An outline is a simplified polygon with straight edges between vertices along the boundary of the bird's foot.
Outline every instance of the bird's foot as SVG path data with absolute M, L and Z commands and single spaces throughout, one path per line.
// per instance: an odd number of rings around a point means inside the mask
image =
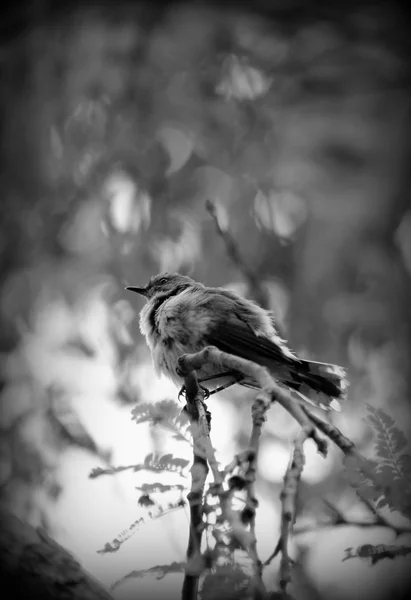
M 210 392 L 207 388 L 203 386 L 199 383 L 199 386 L 202 391 L 204 395 L 204 399 L 207 400 L 213 392 Z M 178 395 L 178 399 L 179 401 L 182 395 L 186 400 L 186 387 L 183 385 L 180 389 Z

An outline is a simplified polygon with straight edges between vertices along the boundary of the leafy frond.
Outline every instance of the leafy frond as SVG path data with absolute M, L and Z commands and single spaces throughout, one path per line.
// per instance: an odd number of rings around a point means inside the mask
M 174 484 L 166 485 L 159 482 L 149 483 L 145 483 L 140 486 L 136 486 L 136 489 L 146 494 L 159 493 L 164 493 L 170 491 L 184 491 L 185 486 L 178 484 Z
M 178 474 L 185 478 L 183 471 L 188 465 L 189 461 L 178 457 L 174 457 L 173 454 L 166 454 L 160 457 L 156 457 L 153 453 L 149 453 L 145 458 L 144 463 L 140 463 L 132 465 L 104 468 L 98 467 L 92 470 L 89 475 L 90 480 L 105 475 L 113 475 L 126 470 L 132 470 L 136 472 L 143 470 L 157 472 L 157 473 L 166 471 Z
M 406 516 L 411 517 L 411 485 L 410 481 L 411 465 L 411 456 L 402 452 L 407 445 L 407 440 L 404 434 L 396 425 L 392 417 L 382 410 L 367 404 L 368 415 L 367 420 L 376 433 L 376 443 L 375 447 L 377 460 L 375 464 L 375 470 L 385 495 L 386 501 L 380 501 L 380 506 L 389 505 L 392 510 L 398 510 Z
M 114 475 L 118 473 L 122 472 L 126 470 L 132 470 L 136 472 L 141 470 L 144 466 L 140 464 L 135 464 L 133 465 L 119 466 L 115 467 L 105 468 L 97 467 L 92 470 L 89 475 L 89 478 L 92 479 L 105 475 Z
M 132 537 L 147 521 L 142 517 L 132 523 L 131 526 L 122 532 L 111 542 L 105 544 L 103 548 L 97 551 L 100 554 L 112 553 L 118 551 L 122 544 Z M 153 502 L 140 502 L 140 505 L 149 509 L 147 513 L 150 520 L 154 520 L 169 514 L 184 507 L 185 503 L 183 499 L 181 499 L 175 502 L 169 502 L 165 508 L 162 506 Z
M 144 518 L 140 518 L 132 523 L 130 527 L 122 532 L 115 538 L 110 542 L 106 543 L 103 548 L 97 551 L 98 554 L 104 554 L 117 552 L 123 543 L 132 537 L 140 527 L 145 522 Z
M 168 574 L 184 572 L 185 566 L 185 562 L 174 562 L 167 565 L 157 565 L 152 567 L 148 569 L 134 570 L 124 576 L 115 582 L 111 587 L 112 591 L 113 590 L 126 581 L 130 579 L 141 578 L 152 575 L 158 580 L 163 578 Z
M 191 444 L 191 440 L 188 436 L 188 431 L 190 426 L 187 414 L 185 413 L 177 403 L 172 400 L 164 400 L 154 403 L 148 403 L 138 404 L 132 411 L 132 420 L 135 420 L 137 424 L 145 423 L 149 423 L 154 426 L 158 425 L 174 433 L 174 438 L 180 441 L 184 441 Z
M 365 544 L 354 550 L 352 547 L 345 549 L 346 555 L 342 560 L 342 562 L 349 559 L 354 558 L 370 559 L 372 565 L 374 565 L 378 562 L 386 558 L 393 559 L 399 556 L 405 556 L 411 553 L 411 546 L 402 546 L 379 544 L 380 545 Z
M 178 457 L 174 457 L 171 453 L 164 455 L 160 457 L 156 457 L 152 452 L 146 456 L 144 463 L 144 469 L 151 471 L 158 472 L 162 472 L 166 471 L 180 474 L 181 476 L 185 476 L 183 470 L 189 465 L 189 461 Z
M 376 455 L 384 461 L 395 461 L 400 453 L 407 445 L 407 439 L 401 430 L 396 426 L 394 421 L 391 416 L 386 413 L 381 409 L 376 408 L 367 403 L 366 407 L 369 413 L 366 420 L 371 424 L 377 436 L 376 443 Z
M 161 423 L 165 420 L 172 420 L 178 417 L 181 412 L 181 408 L 174 400 L 162 400 L 155 403 L 146 403 L 138 404 L 131 412 L 132 416 L 132 420 L 135 420 L 137 424 L 147 422 L 154 424 Z

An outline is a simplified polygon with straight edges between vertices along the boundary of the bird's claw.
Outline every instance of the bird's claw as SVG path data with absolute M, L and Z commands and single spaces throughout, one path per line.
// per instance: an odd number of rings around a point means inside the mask
M 209 390 L 205 387 L 200 384 L 199 385 L 199 386 L 202 391 L 204 395 L 204 399 L 207 400 L 210 396 L 211 394 Z M 178 395 L 178 399 L 180 402 L 180 398 L 183 396 L 185 400 L 186 398 L 186 387 L 183 385 L 180 389 Z
M 210 396 L 211 394 L 209 390 L 205 387 L 200 384 L 199 385 L 199 386 L 203 392 L 204 396 L 204 399 L 207 400 Z

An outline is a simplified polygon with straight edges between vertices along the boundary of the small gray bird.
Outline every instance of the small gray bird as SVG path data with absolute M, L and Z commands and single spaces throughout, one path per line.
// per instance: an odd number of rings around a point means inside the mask
M 300 397 L 325 409 L 340 407 L 338 401 L 344 399 L 347 383 L 345 371 L 339 366 L 300 359 L 289 350 L 285 342 L 278 336 L 272 314 L 254 302 L 226 289 L 207 287 L 186 276 L 176 273 L 165 273 L 153 276 L 145 287 L 127 287 L 126 289 L 143 295 L 147 302 L 140 314 L 140 329 L 151 351 L 156 373 L 163 373 L 180 387 L 184 382 L 178 372 L 178 358 L 185 353 L 194 353 L 213 345 L 222 351 L 254 362 L 267 368 L 278 383 L 288 387 Z M 197 374 L 199 381 L 211 394 L 237 383 L 246 387 L 258 388 L 257 382 L 237 372 L 225 372 L 211 364 L 203 367 Z

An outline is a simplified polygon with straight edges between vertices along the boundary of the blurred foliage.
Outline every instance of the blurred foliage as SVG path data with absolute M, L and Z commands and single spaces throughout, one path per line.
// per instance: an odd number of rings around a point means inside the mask
M 396 426 L 392 417 L 380 409 L 367 405 L 369 414 L 367 420 L 374 430 L 376 439 L 375 448 L 375 456 L 370 463 L 377 476 L 378 486 L 367 477 L 362 476 L 358 469 L 358 465 L 352 464 L 346 464 L 348 477 L 351 485 L 355 487 L 357 492 L 360 497 L 372 502 L 372 505 L 379 509 L 387 506 L 393 511 L 398 511 L 411 520 L 411 454 L 403 452 L 408 443 L 404 433 Z
M 55 3 L 42 1 L 15 3 L 13 10 L 2 18 L 0 56 L 0 190 L 3 210 L 0 225 L 0 295 L 1 409 L 0 482 L 3 501 L 21 515 L 48 526 L 43 499 L 60 495 L 59 456 L 70 446 L 92 453 L 110 471 L 110 449 L 94 439 L 77 407 L 92 394 L 121 406 L 150 401 L 152 371 L 136 322 L 137 306 L 122 294 L 125 284 L 146 282 L 155 271 L 179 269 L 211 285 L 223 285 L 253 297 L 255 293 L 229 258 L 204 205 L 208 198 L 216 204 L 220 222 L 226 225 L 264 288 L 282 331 L 298 353 L 347 366 L 351 383 L 348 405 L 335 420 L 365 452 L 373 450 L 370 432 L 361 419 L 367 402 L 377 411 L 389 405 L 391 417 L 407 432 L 409 426 L 410 358 L 411 242 L 408 25 L 399 3 L 327 3 L 299 0 L 293 3 L 258 1 L 252 4 L 176 3 Z M 339 469 L 324 469 L 321 476 L 304 483 L 304 505 L 309 506 L 328 489 L 343 494 Z M 265 443 L 269 451 L 282 452 L 294 430 L 285 417 L 276 414 L 276 422 L 267 424 Z M 235 401 L 239 419 L 249 409 L 242 394 L 223 396 L 222 402 Z M 272 495 L 279 484 L 267 475 L 262 482 L 262 492 Z M 240 445 L 246 434 L 241 430 L 232 433 Z

